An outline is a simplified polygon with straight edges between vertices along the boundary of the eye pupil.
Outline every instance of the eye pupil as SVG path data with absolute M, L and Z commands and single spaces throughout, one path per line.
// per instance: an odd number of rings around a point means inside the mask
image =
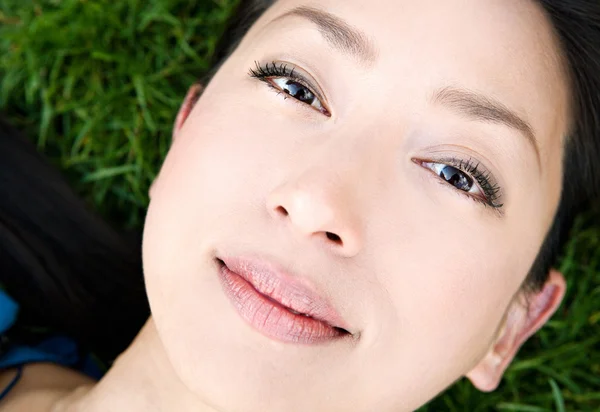
M 466 191 L 470 191 L 474 183 L 472 179 L 467 175 L 458 169 L 454 167 L 450 166 L 445 166 L 440 172 L 440 176 L 444 179 L 450 184 L 461 190 Z
M 307 88 L 300 84 L 289 79 L 286 83 L 286 88 L 283 89 L 284 92 L 305 103 L 312 104 L 315 97 Z

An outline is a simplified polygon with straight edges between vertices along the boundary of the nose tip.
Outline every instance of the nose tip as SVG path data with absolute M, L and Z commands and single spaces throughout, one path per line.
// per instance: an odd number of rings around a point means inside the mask
M 329 231 L 325 231 L 325 236 L 331 241 L 342 246 L 344 242 L 342 241 L 341 237 L 337 234 Z M 289 212 L 282 206 L 277 206 L 275 209 L 275 213 L 285 217 L 289 216 Z
M 293 231 L 303 236 L 319 240 L 340 255 L 348 257 L 356 255 L 362 246 L 357 221 L 352 219 L 347 208 L 335 207 L 335 203 L 313 195 L 309 192 L 298 190 L 288 190 L 284 189 L 277 191 L 269 198 L 268 207 L 270 214 L 277 220 L 289 224 Z

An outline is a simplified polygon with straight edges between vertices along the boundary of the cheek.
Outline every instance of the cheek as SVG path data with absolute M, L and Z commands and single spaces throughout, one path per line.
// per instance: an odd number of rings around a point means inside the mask
M 161 197 L 161 208 L 176 208 L 181 212 L 187 211 L 198 220 L 198 206 L 204 210 L 214 210 L 217 214 L 231 208 L 232 202 L 237 203 L 236 199 L 243 199 L 245 203 L 254 202 L 253 193 L 259 194 L 259 185 L 265 185 L 273 171 L 273 164 L 265 160 L 277 156 L 274 136 L 275 132 L 248 109 L 226 99 L 216 100 L 203 96 L 199 101 L 182 128 L 171 148 L 154 185 L 155 197 Z M 185 222 L 186 227 L 193 222 Z
M 227 111 L 213 109 L 224 105 L 202 97 L 174 141 L 155 181 L 144 230 L 144 263 L 151 301 L 154 292 L 152 274 L 172 274 L 170 278 L 158 279 L 161 285 L 156 288 L 156 295 L 171 301 L 180 297 L 173 291 L 181 288 L 181 282 L 191 281 L 182 277 L 198 271 L 197 267 L 206 263 L 198 260 L 205 258 L 205 251 L 208 247 L 207 242 L 216 237 L 239 219 L 240 210 L 236 205 L 250 206 L 257 203 L 261 191 L 257 185 L 268 177 L 268 168 L 261 163 L 262 153 L 260 141 L 261 137 L 251 134 L 250 130 L 259 130 L 241 109 L 238 114 L 234 108 Z M 172 281 L 178 279 L 178 284 Z
M 527 273 L 529 261 L 536 256 L 516 242 L 512 232 L 502 223 L 484 225 L 478 215 L 478 207 L 473 207 L 473 213 L 457 214 L 452 205 L 456 199 L 444 197 L 448 206 L 437 204 L 426 198 L 422 187 L 407 187 L 411 194 L 398 201 L 396 210 L 408 218 L 387 221 L 385 227 L 377 228 L 378 256 L 373 273 L 380 273 L 376 282 L 384 286 L 377 301 L 382 302 L 370 322 L 376 326 L 365 334 L 366 344 L 377 358 L 371 364 L 386 365 L 410 365 L 415 368 L 420 364 L 432 391 L 439 391 L 472 368 L 477 360 L 484 354 L 509 303 Z M 388 372 L 393 374 L 401 372 L 391 366 Z M 390 362 L 390 353 L 395 360 Z M 397 380 L 403 376 L 392 376 Z

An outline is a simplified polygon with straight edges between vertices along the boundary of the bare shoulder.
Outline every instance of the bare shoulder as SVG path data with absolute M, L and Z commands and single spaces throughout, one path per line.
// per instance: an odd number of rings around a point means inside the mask
M 27 365 L 23 368 L 21 377 L 15 386 L 0 403 L 0 412 L 46 411 L 61 397 L 81 386 L 93 385 L 95 381 L 91 378 L 78 372 L 62 366 L 50 363 L 35 363 Z M 17 372 L 16 367 L 0 371 L 0 392 L 13 380 Z

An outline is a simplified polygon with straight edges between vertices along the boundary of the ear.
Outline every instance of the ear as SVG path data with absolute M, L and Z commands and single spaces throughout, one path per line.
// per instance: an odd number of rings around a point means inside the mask
M 477 389 L 486 392 L 490 392 L 496 389 L 505 371 L 524 342 L 544 325 L 557 309 L 562 301 L 566 290 L 566 283 L 562 274 L 556 270 L 551 270 L 547 281 L 540 291 L 526 296 L 521 292 L 518 298 L 512 303 L 504 317 L 503 323 L 491 348 L 480 362 L 466 376 Z
M 173 142 L 177 137 L 177 136 L 188 117 L 198 100 L 204 88 L 202 84 L 197 83 L 190 87 L 178 112 L 173 129 L 172 136 Z M 154 189 L 157 176 L 150 186 L 149 191 L 149 197 L 151 200 Z
M 202 84 L 197 83 L 190 87 L 182 104 L 178 112 L 174 126 L 173 131 L 173 140 L 175 140 L 178 134 L 198 100 L 204 88 Z

